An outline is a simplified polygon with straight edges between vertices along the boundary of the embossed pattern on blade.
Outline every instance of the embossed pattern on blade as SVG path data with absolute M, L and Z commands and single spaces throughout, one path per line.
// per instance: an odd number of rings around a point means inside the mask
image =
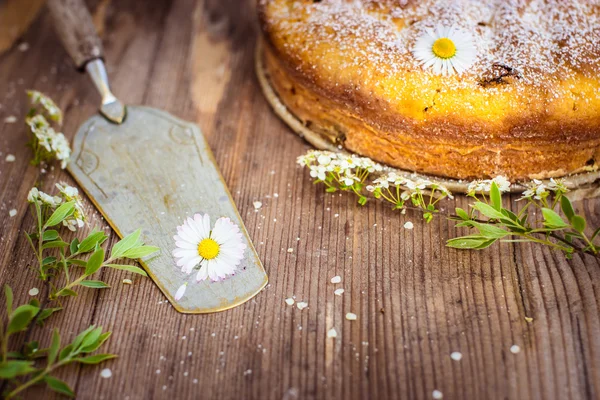
M 144 243 L 160 247 L 161 253 L 140 261 L 148 273 L 178 311 L 186 313 L 207 313 L 225 310 L 247 301 L 259 292 L 267 283 L 267 276 L 254 248 L 204 137 L 196 125 L 180 120 L 165 112 L 147 107 L 129 106 L 126 121 L 121 125 L 112 124 L 100 116 L 94 116 L 81 126 L 74 139 L 72 159 L 68 169 L 117 233 L 122 237 L 141 227 Z M 240 226 L 247 247 L 243 261 L 235 275 L 219 282 L 207 281 L 196 283 L 195 274 L 185 275 L 175 264 L 172 254 L 177 226 L 196 212 L 209 213 L 212 225 L 218 217 L 225 216 Z M 175 292 L 185 282 L 189 282 L 185 295 L 180 301 L 174 299 Z

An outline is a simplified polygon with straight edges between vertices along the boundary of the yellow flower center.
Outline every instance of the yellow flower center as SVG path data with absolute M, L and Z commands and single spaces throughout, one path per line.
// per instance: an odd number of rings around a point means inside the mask
M 206 238 L 201 241 L 198 246 L 198 253 L 202 258 L 210 260 L 216 258 L 220 251 L 220 247 L 217 242 L 210 238 Z
M 438 57 L 443 59 L 447 59 L 453 57 L 456 53 L 456 47 L 453 41 L 448 38 L 440 38 L 435 41 L 432 48 L 433 53 Z

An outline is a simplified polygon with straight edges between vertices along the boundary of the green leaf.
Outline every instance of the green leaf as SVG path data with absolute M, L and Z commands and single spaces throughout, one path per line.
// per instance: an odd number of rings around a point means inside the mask
M 85 270 L 85 275 L 91 275 L 101 268 L 102 264 L 104 261 L 104 250 L 101 248 L 99 248 L 91 255 L 87 263 Z
M 101 363 L 110 359 L 113 359 L 117 357 L 117 355 L 111 354 L 96 354 L 98 355 L 94 355 L 80 358 L 76 358 L 75 361 L 81 363 L 91 365 L 93 365 Z
M 89 333 L 90 332 L 96 328 L 95 325 L 91 325 L 83 331 L 79 333 L 77 337 L 73 340 L 72 344 L 73 348 L 79 348 L 84 339 Z
M 81 347 L 76 350 L 80 351 L 84 348 L 88 346 L 94 345 L 99 339 L 102 333 L 102 327 L 99 327 L 92 330 L 84 337 L 80 346 Z
M 69 244 L 61 240 L 58 240 L 49 242 L 43 244 L 42 249 L 57 248 L 61 247 L 62 248 L 67 247 Z
M 55 312 L 62 310 L 62 307 L 57 307 L 55 308 L 49 308 L 43 309 L 40 313 L 37 318 L 37 322 L 39 325 L 43 325 L 44 321 L 48 318 Z
M 591 237 L 590 241 L 594 241 L 594 240 L 598 235 L 600 232 L 600 227 L 596 229 Z
M 73 398 L 75 397 L 73 390 L 69 387 L 67 383 L 55 377 L 48 375 L 44 376 L 44 380 L 50 389 L 56 392 L 67 396 Z
M 475 222 L 473 222 L 470 224 L 480 231 L 480 235 L 478 236 L 484 237 L 488 239 L 496 239 L 503 238 L 511 233 L 507 231 L 494 225 Z
M 66 262 L 70 265 L 76 265 L 82 267 L 86 267 L 87 265 L 87 261 L 82 260 L 78 259 L 70 259 Z
M 542 208 L 542 212 L 544 219 L 544 225 L 551 228 L 567 228 L 568 226 L 562 218 L 554 211 L 548 208 Z
M 447 241 L 447 246 L 452 248 L 463 249 L 476 249 L 485 244 L 489 242 L 490 240 L 486 238 L 477 236 L 464 236 L 462 237 L 454 238 Z
M 17 351 L 10 351 L 5 355 L 10 359 L 17 359 L 22 360 L 26 358 L 25 355 Z
M 107 288 L 111 287 L 107 284 L 101 281 L 95 280 L 85 280 L 81 282 L 80 281 L 80 285 L 85 287 L 101 289 L 102 288 Z
M 104 266 L 120 270 L 122 270 L 134 273 L 148 277 L 146 276 L 148 276 L 146 272 L 141 268 L 135 266 L 118 264 L 107 264 Z
M 492 219 L 502 219 L 506 217 L 499 211 L 485 203 L 477 201 L 471 206 L 474 208 L 482 214 Z
M 571 223 L 573 227 L 577 232 L 582 233 L 585 231 L 586 225 L 586 220 L 582 217 L 578 215 L 576 215 L 571 219 Z
M 94 249 L 98 245 L 102 244 L 108 237 L 103 231 L 94 230 L 78 245 L 78 249 L 77 253 L 85 253 L 90 251 Z
M 60 351 L 58 358 L 58 361 L 60 361 L 64 360 L 71 355 L 72 352 L 74 347 L 73 344 L 70 344 L 66 346 Z
M 516 214 L 515 214 L 509 210 L 502 208 L 500 212 L 512 221 L 514 221 L 516 224 L 517 225 L 521 226 L 521 222 Z
M 490 199 L 494 208 L 498 211 L 501 211 L 502 207 L 502 203 L 500 190 L 498 188 L 496 183 L 492 182 L 490 190 Z
M 70 289 L 64 288 L 57 293 L 58 296 L 62 297 L 71 296 L 76 297 L 78 294 L 74 291 Z
M 338 190 L 334 187 L 329 187 L 324 190 L 328 193 L 334 193 Z
M 140 247 L 135 247 L 128 250 L 122 255 L 123 258 L 136 259 L 138 259 L 152 254 L 160 250 L 158 247 L 152 246 L 138 246 Z
M 360 196 L 358 200 L 358 202 L 359 204 L 364 206 L 367 202 L 368 200 L 366 196 Z
M 44 266 L 48 265 L 53 264 L 55 263 L 57 259 L 53 256 L 48 256 L 50 257 L 45 257 L 42 261 L 42 265 Z
M 58 232 L 55 230 L 48 230 L 43 233 L 43 240 L 46 241 L 51 241 L 56 240 L 59 236 Z
M 44 225 L 44 229 L 48 227 L 54 226 L 59 224 L 66 218 L 71 215 L 74 211 L 75 201 L 71 201 L 62 204 L 57 208 L 49 218 Z
M 456 208 L 455 209 L 456 215 L 463 220 L 469 220 L 470 218 L 468 214 L 464 209 L 458 207 Z
M 106 332 L 102 334 L 101 334 L 96 342 L 90 345 L 81 348 L 81 352 L 84 353 L 89 353 L 93 352 L 99 348 L 111 335 L 111 332 Z
M 7 328 L 7 334 L 10 334 L 22 331 L 26 329 L 38 312 L 40 308 L 27 304 L 19 306 L 12 314 Z
M 139 229 L 126 236 L 118 242 L 112 247 L 111 255 L 111 259 L 116 259 L 122 257 L 124 253 L 132 248 L 137 245 L 141 234 L 141 230 Z
M 70 246 L 70 254 L 72 255 L 77 253 L 78 252 L 79 242 L 78 238 L 74 238 L 71 243 Z
M 575 214 L 571 201 L 565 196 L 561 196 L 560 200 L 561 208 L 568 221 L 572 221 L 572 220 L 575 215 Z
M 4 362 L 0 363 L 0 379 L 12 379 L 18 376 L 25 375 L 33 372 L 37 370 L 33 366 L 34 361 L 20 360 L 9 360 Z
M 58 331 L 59 330 L 55 328 L 52 335 L 51 344 L 48 351 L 47 363 L 48 365 L 52 365 L 56 359 L 58 355 L 60 348 L 60 336 Z
M 7 315 L 9 315 L 12 313 L 13 301 L 13 293 L 11 287 L 7 284 L 5 284 L 4 287 L 5 297 L 6 303 Z
M 489 239 L 477 247 L 475 249 L 479 250 L 484 249 L 490 246 L 498 240 L 496 239 Z

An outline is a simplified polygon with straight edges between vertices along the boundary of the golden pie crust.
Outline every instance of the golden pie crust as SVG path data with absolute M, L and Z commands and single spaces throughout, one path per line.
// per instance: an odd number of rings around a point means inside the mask
M 265 40 L 264 67 L 274 90 L 290 112 L 329 143 L 400 169 L 458 179 L 477 179 L 503 175 L 514 181 L 557 177 L 584 171 L 596 170 L 600 151 L 600 51 L 598 41 L 585 42 L 584 33 L 598 38 L 600 7 L 581 2 L 581 15 L 565 10 L 569 18 L 560 37 L 540 20 L 537 27 L 540 37 L 529 37 L 523 31 L 531 21 L 516 14 L 506 18 L 513 28 L 508 37 L 499 22 L 485 20 L 487 10 L 494 15 L 500 14 L 497 3 L 458 1 L 453 8 L 465 13 L 447 16 L 446 24 L 455 24 L 465 30 L 471 29 L 478 49 L 478 60 L 470 70 L 460 75 L 438 76 L 418 65 L 409 50 L 425 27 L 431 27 L 431 7 L 424 9 L 422 4 L 439 2 L 383 1 L 320 1 L 264 0 L 259 3 L 259 15 Z M 537 43 L 562 48 L 546 57 L 539 54 L 528 58 L 528 52 L 540 51 Z M 479 12 L 472 3 L 479 3 L 484 10 Z M 552 13 L 559 13 L 568 6 L 562 5 Z

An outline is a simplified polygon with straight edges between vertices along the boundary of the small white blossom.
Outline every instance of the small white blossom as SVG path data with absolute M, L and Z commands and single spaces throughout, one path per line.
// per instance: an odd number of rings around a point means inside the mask
M 509 192 L 511 184 L 509 180 L 505 177 L 501 176 L 498 176 L 490 180 L 479 180 L 470 182 L 467 189 L 468 195 L 472 196 L 478 193 L 486 193 L 490 192 L 492 183 L 496 183 L 497 186 L 500 192 Z
M 41 105 L 46 115 L 52 120 L 60 124 L 62 123 L 62 112 L 58 106 L 54 102 L 51 98 L 38 91 L 31 90 L 27 92 L 32 106 Z
M 73 187 L 62 182 L 55 185 L 59 189 L 61 197 L 67 202 L 74 201 L 74 211 L 72 215 L 68 217 L 63 221 L 63 225 L 67 227 L 70 231 L 76 231 L 77 228 L 81 228 L 85 225 L 86 217 L 83 208 L 83 203 L 77 188 Z
M 29 192 L 27 198 L 28 202 L 32 203 L 38 199 L 39 197 L 39 190 L 35 187 L 33 187 Z
M 554 192 L 560 192 L 565 193 L 569 191 L 569 190 L 565 185 L 565 184 L 564 180 L 551 178 L 547 185 L 548 189 Z
M 34 137 L 34 150 L 37 145 L 43 150 L 42 159 L 53 158 L 61 161 L 61 169 L 67 168 L 66 167 L 71 155 L 71 149 L 67 139 L 63 134 L 54 130 L 43 115 L 36 115 L 25 120 L 30 129 Z
M 53 209 L 59 206 L 62 202 L 62 198 L 58 196 L 51 196 L 45 193 L 40 191 L 34 186 L 29 192 L 27 198 L 28 202 L 33 203 L 37 201 L 41 201 L 42 205 L 48 206 Z

